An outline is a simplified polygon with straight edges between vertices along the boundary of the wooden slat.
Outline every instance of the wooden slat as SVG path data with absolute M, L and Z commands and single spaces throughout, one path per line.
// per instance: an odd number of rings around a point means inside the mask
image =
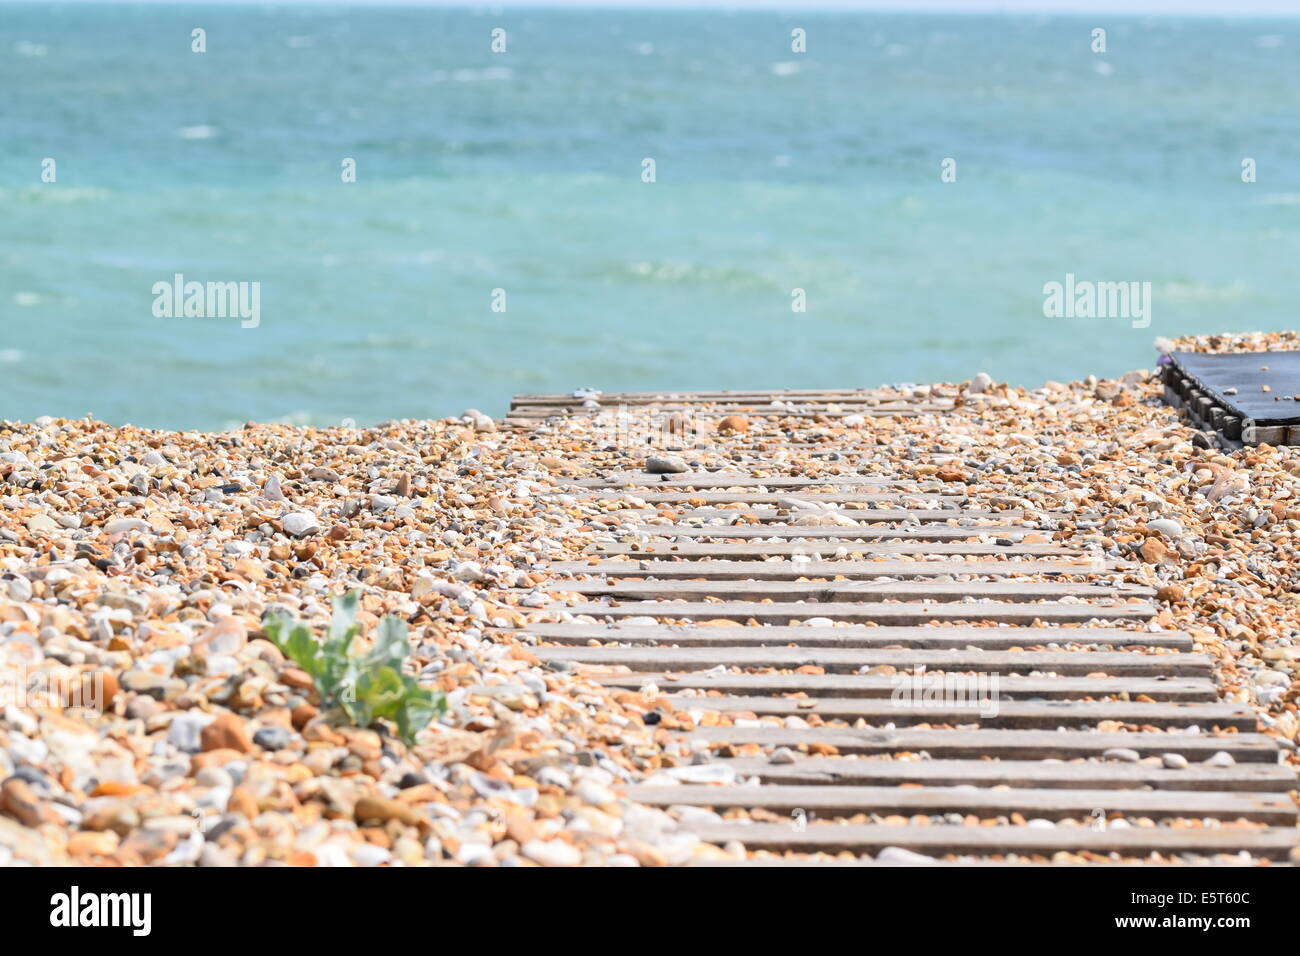
M 597 617 L 641 617 L 748 620 L 752 619 L 762 623 L 787 624 L 816 617 L 837 621 L 868 622 L 890 625 L 919 625 L 931 622 L 986 621 L 1020 624 L 1101 621 L 1145 621 L 1154 616 L 1155 606 L 1140 602 L 1111 606 L 1098 604 L 1049 602 L 1022 604 L 987 601 L 963 603 L 894 603 L 854 604 L 758 603 L 736 602 L 715 603 L 633 601 L 615 605 L 592 603 L 547 605 L 549 609 Z
M 860 813 L 911 815 L 972 814 L 983 819 L 1020 813 L 1027 818 L 1055 820 L 1110 820 L 1117 814 L 1123 817 L 1239 819 L 1271 824 L 1288 824 L 1295 819 L 1295 806 L 1289 796 L 1275 793 L 1115 790 L 976 789 L 967 787 L 799 786 L 714 786 L 685 784 L 676 786 L 628 786 L 626 795 L 634 801 L 653 806 L 693 805 L 724 810 L 730 808 L 759 808 L 786 815 L 802 809 L 807 820 L 829 816 L 852 816 Z
M 1134 732 L 1084 732 L 1062 733 L 1054 731 L 986 729 L 968 730 L 900 729 L 896 730 L 825 727 L 802 729 L 727 726 L 697 729 L 686 735 L 686 740 L 718 745 L 755 744 L 765 748 L 787 747 L 793 749 L 815 745 L 832 745 L 842 753 L 868 754 L 929 753 L 932 758 L 1041 760 L 1098 757 L 1111 748 L 1135 749 L 1142 757 L 1178 753 L 1192 762 L 1201 762 L 1222 750 L 1240 762 L 1276 763 L 1277 747 L 1271 736 L 1253 733 L 1233 733 L 1215 737 L 1205 734 Z
M 652 403 L 681 399 L 704 401 L 751 398 L 769 401 L 775 398 L 786 399 L 800 399 L 809 396 L 825 396 L 836 400 L 848 396 L 897 399 L 910 397 L 895 389 L 880 387 L 835 387 L 806 389 L 788 388 L 764 388 L 742 389 L 630 391 L 602 393 L 598 396 L 604 401 L 622 401 L 643 400 Z M 538 402 L 579 401 L 584 400 L 570 393 L 521 393 L 513 396 L 512 402 L 522 404 Z
M 778 764 L 755 758 L 719 759 L 713 763 L 734 773 L 738 779 L 759 778 L 766 783 L 796 784 L 897 786 L 904 783 L 931 786 L 976 786 L 980 787 L 1126 789 L 1149 787 L 1162 790 L 1184 790 L 1286 792 L 1298 788 L 1297 774 L 1293 769 L 1261 763 L 1246 763 L 1220 768 L 1193 764 L 1184 769 L 1172 769 L 1159 765 L 1105 761 L 937 760 L 900 760 L 839 757 L 801 757 L 792 763 Z
M 1014 543 L 1005 545 L 988 542 L 921 542 L 879 541 L 864 543 L 849 541 L 768 541 L 733 543 L 705 541 L 680 542 L 655 540 L 640 544 L 597 541 L 591 547 L 591 554 L 605 556 L 709 558 L 758 561 L 771 557 L 820 555 L 832 558 L 842 547 L 847 557 L 865 557 L 889 555 L 1082 557 L 1088 554 L 1081 549 L 1052 543 Z
M 1059 869 L 1168 869 L 1185 867 L 1186 863 L 1182 858 L 1149 857 L 1141 859 L 1121 859 L 1102 857 L 1087 860 L 1031 858 L 1013 856 L 1005 858 L 964 857 L 959 859 L 933 859 L 924 866 L 928 869 L 977 869 L 981 870 L 1018 869 L 1044 870 Z M 754 870 L 799 868 L 870 869 L 889 869 L 907 865 L 890 860 L 878 861 L 868 856 L 847 858 L 822 852 L 798 854 L 773 854 L 768 851 L 761 851 L 753 856 L 742 858 L 716 858 L 694 859 L 685 864 L 688 868 Z M 1294 864 L 1273 859 L 1266 864 L 1271 871 L 1292 869 Z M 1243 858 L 1234 855 L 1227 860 L 1227 865 L 1238 865 Z M 1252 857 L 1252 865 L 1259 863 Z
M 650 404 L 634 401 L 624 401 L 600 397 L 595 405 L 585 405 L 582 400 L 529 402 L 512 405 L 506 418 L 535 420 L 557 415 L 585 414 L 625 420 L 630 423 L 658 422 L 673 414 L 681 415 L 687 419 L 712 423 L 728 415 L 741 415 L 751 420 L 751 426 L 758 424 L 751 419 L 795 416 L 820 417 L 830 422 L 846 416 L 887 417 L 897 414 L 942 414 L 952 410 L 952 402 L 944 400 L 861 399 L 849 396 L 839 398 L 823 395 L 812 395 L 791 401 L 782 399 L 782 404 L 775 406 L 767 396 L 719 400 L 713 399 L 699 400 L 688 397 L 661 401 Z
M 1020 526 L 995 525 L 991 526 L 967 526 L 940 524 L 901 527 L 861 524 L 857 527 L 835 526 L 715 526 L 699 527 L 679 524 L 647 525 L 640 528 L 644 533 L 663 538 L 673 537 L 732 539 L 758 538 L 795 539 L 843 539 L 849 541 L 887 541 L 891 540 L 934 541 L 974 539 L 980 537 L 1017 539 L 1029 534 L 1044 534 L 1039 529 Z
M 992 581 L 940 582 L 925 580 L 891 581 L 763 581 L 741 580 L 709 581 L 682 580 L 660 581 L 590 579 L 553 582 L 550 591 L 615 598 L 619 600 L 671 600 L 702 601 L 708 597 L 730 601 L 816 602 L 821 603 L 915 601 L 953 602 L 973 598 L 998 601 L 1029 602 L 1069 598 L 1118 600 L 1154 596 L 1154 589 L 1136 585 L 1047 581 Z
M 1040 645 L 1081 643 L 1136 647 L 1165 647 L 1189 651 L 1194 643 L 1187 633 L 1172 631 L 1149 631 L 1102 627 L 985 627 L 963 626 L 922 627 L 872 627 L 861 625 L 832 627 L 664 625 L 553 623 L 530 623 L 525 632 L 552 643 L 585 644 L 594 641 L 639 644 L 664 644 L 692 647 L 782 646 L 796 644 L 810 651 L 819 648 L 877 648 L 891 646 L 943 649 L 976 647 L 992 650 Z
M 1115 852 L 1125 855 L 1166 854 L 1236 854 L 1243 850 L 1266 859 L 1285 860 L 1292 849 L 1300 844 L 1300 830 L 1294 827 L 1268 828 L 1222 827 L 1218 828 L 1108 827 L 1104 831 L 1088 826 L 1037 828 L 1013 826 L 950 826 L 904 827 L 861 825 L 810 825 L 800 830 L 787 823 L 760 823 L 756 824 L 708 824 L 691 828 L 703 841 L 722 845 L 736 840 L 751 850 L 875 853 L 892 846 L 927 854 L 989 854 L 1049 855 L 1058 851 L 1106 853 Z
M 856 486 L 896 488 L 893 494 L 925 496 L 916 482 L 902 479 L 859 475 L 793 476 L 781 474 L 763 475 L 700 471 L 670 474 L 626 471 L 611 474 L 607 477 L 591 477 L 562 482 L 560 488 L 602 489 L 606 488 L 619 489 L 642 487 L 660 490 L 678 488 L 795 488 L 806 489 L 819 487 Z
M 992 561 L 914 561 L 892 560 L 871 561 L 846 559 L 810 561 L 730 561 L 608 560 L 591 563 L 579 561 L 555 562 L 547 567 L 550 572 L 584 575 L 608 575 L 621 578 L 652 577 L 661 580 L 701 578 L 716 581 L 739 580 L 791 580 L 797 578 L 832 578 L 838 576 L 853 579 L 882 577 L 905 578 L 972 575 L 983 576 L 1046 575 L 1084 576 L 1122 568 L 1118 563 L 1086 560 Z
M 693 395 L 667 396 L 646 401 L 633 397 L 598 396 L 580 399 L 572 397 L 517 399 L 508 412 L 510 417 L 534 416 L 540 412 L 588 411 L 592 413 L 621 414 L 632 420 L 677 412 L 700 417 L 742 414 L 747 417 L 776 414 L 791 410 L 809 413 L 823 413 L 830 417 L 838 415 L 875 412 L 884 414 L 902 411 L 943 413 L 952 409 L 952 400 L 869 396 L 816 393 L 803 396 L 764 395 L 712 396 Z
M 948 411 L 950 407 L 938 405 L 887 405 L 847 404 L 839 411 L 828 410 L 820 403 L 792 408 L 755 405 L 742 413 L 751 419 L 802 419 L 832 422 L 850 416 L 859 416 L 865 419 L 887 419 L 897 417 L 914 417 Z M 509 410 L 505 420 L 512 423 L 540 423 L 552 418 L 595 417 L 605 416 L 615 428 L 619 410 L 617 405 L 603 404 L 595 408 L 576 405 L 545 405 L 523 406 Z M 675 404 L 655 408 L 655 419 L 629 412 L 624 419 L 633 429 L 638 423 L 655 424 L 676 413 L 703 425 L 739 411 L 736 405 L 725 405 L 710 409 L 688 404 Z
M 626 666 L 634 670 L 673 671 L 705 670 L 716 666 L 790 668 L 816 664 L 829 673 L 855 673 L 859 668 L 889 665 L 902 668 L 925 667 L 928 672 L 1026 673 L 1033 670 L 1074 676 L 1102 672 L 1112 676 L 1203 676 L 1209 674 L 1212 660 L 1208 655 L 1179 653 L 1147 654 L 1126 652 L 1086 651 L 984 651 L 907 649 L 903 650 L 782 647 L 731 647 L 723 648 L 538 646 L 532 652 L 544 660 L 563 660 L 593 664 Z
M 887 699 L 897 693 L 909 694 L 917 684 L 924 688 L 924 679 L 901 674 L 887 675 L 854 674 L 694 673 L 639 672 L 594 678 L 600 684 L 636 689 L 653 683 L 663 693 L 676 694 L 686 690 L 710 690 L 750 697 L 763 694 L 778 695 L 806 692 L 810 698 L 854 698 Z M 1128 695 L 1129 699 L 1144 696 L 1156 701 L 1213 702 L 1219 699 L 1214 685 L 1208 678 L 1147 678 L 1031 677 L 1004 675 L 999 679 L 998 696 L 1004 701 L 1038 698 L 1052 700 L 1113 697 Z M 682 698 L 681 706 L 687 707 L 689 698 Z M 710 702 L 720 698 L 698 698 Z
M 785 508 L 794 515 L 823 513 L 822 505 L 872 504 L 896 502 L 909 499 L 950 505 L 948 509 L 851 509 L 845 512 L 853 515 L 902 514 L 901 520 L 919 511 L 934 510 L 945 518 L 962 517 L 1018 517 L 1021 513 L 1018 509 L 1010 508 L 999 510 L 957 510 L 970 500 L 968 496 L 955 494 L 922 494 L 911 492 L 854 492 L 832 491 L 813 493 L 699 490 L 651 491 L 637 492 L 620 490 L 594 490 L 581 495 L 581 501 L 613 501 L 631 497 L 650 503 L 685 504 L 736 504 L 782 506 L 784 502 L 817 505 L 816 508 Z M 734 514 L 743 513 L 740 509 L 727 509 Z
M 738 414 L 752 419 L 799 412 L 811 415 L 820 414 L 832 418 L 850 414 L 887 415 L 905 412 L 916 414 L 943 414 L 953 409 L 951 399 L 930 399 L 823 393 L 810 393 L 802 396 L 761 394 L 726 396 L 687 395 L 652 398 L 631 396 L 598 396 L 591 399 L 537 397 L 533 399 L 517 398 L 508 412 L 507 418 L 535 418 L 539 415 L 584 412 L 591 414 L 622 415 L 631 420 L 675 413 L 687 414 L 699 418 L 720 418 L 727 415 Z M 586 401 L 595 401 L 597 405 L 587 406 Z M 838 406 L 838 411 L 830 410 L 829 406 Z M 773 399 L 783 403 L 774 406 Z
M 814 714 L 824 720 L 850 722 L 862 720 L 871 725 L 951 724 L 1003 728 L 1091 728 L 1106 720 L 1170 729 L 1195 725 L 1207 730 L 1232 728 L 1249 732 L 1258 728 L 1258 717 L 1247 707 L 1229 704 L 1160 702 L 1156 703 L 1057 700 L 1037 702 L 1007 701 L 975 701 L 965 705 L 904 699 L 789 698 L 760 696 L 693 696 L 669 695 L 665 701 L 675 711 L 711 711 L 807 719 Z M 670 692 L 671 683 L 659 688 Z
M 1019 511 L 959 510 L 954 508 L 936 509 L 925 508 L 788 511 L 765 505 L 744 508 L 710 507 L 683 508 L 666 504 L 647 508 L 629 506 L 597 512 L 598 516 L 619 518 L 629 530 L 653 533 L 660 526 L 654 520 L 668 517 L 681 522 L 713 522 L 721 518 L 726 524 L 709 527 L 725 527 L 742 520 L 767 525 L 798 527 L 823 527 L 819 525 L 800 524 L 799 519 L 809 517 L 847 520 L 854 523 L 838 527 L 873 526 L 885 523 L 910 522 L 918 523 L 947 522 L 955 518 L 1018 519 L 1023 516 Z

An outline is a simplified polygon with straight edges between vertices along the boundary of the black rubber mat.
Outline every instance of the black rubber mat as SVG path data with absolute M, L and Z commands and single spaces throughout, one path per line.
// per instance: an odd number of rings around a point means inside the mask
M 1176 352 L 1169 355 L 1174 367 L 1195 383 L 1196 387 L 1216 404 L 1242 420 L 1250 419 L 1259 425 L 1287 425 L 1300 423 L 1300 351 L 1278 351 L 1274 352 L 1218 354 Z

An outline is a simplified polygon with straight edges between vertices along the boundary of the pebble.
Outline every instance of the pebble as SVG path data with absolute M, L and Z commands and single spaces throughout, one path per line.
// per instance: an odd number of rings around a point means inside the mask
M 750 432 L 750 422 L 748 418 L 738 415 L 728 415 L 721 419 L 717 426 L 718 433 L 724 435 L 735 434 L 740 433 L 742 434 Z
M 48 515 L 40 514 L 31 516 L 27 519 L 25 524 L 28 531 L 37 534 L 47 534 L 55 532 L 60 529 L 60 524 Z
M 358 800 L 353 811 L 357 822 L 375 821 L 385 823 L 391 820 L 396 820 L 408 825 L 414 825 L 420 821 L 420 815 L 410 805 L 397 800 L 374 796 L 366 796 Z
M 283 492 L 278 474 L 272 474 L 267 480 L 263 487 L 263 494 L 268 500 L 275 501 L 286 501 L 287 499 Z
M 315 515 L 305 512 L 294 512 L 284 516 L 281 520 L 281 526 L 285 533 L 295 538 L 304 538 L 321 530 L 321 524 Z
M 1110 748 L 1104 751 L 1102 755 L 1103 759 L 1135 763 L 1141 759 L 1138 751 L 1128 748 Z
M 353 862 L 360 867 L 377 867 L 389 862 L 391 858 L 390 851 L 382 847 L 366 843 L 351 843 L 347 851 Z
M 588 804 L 597 805 L 609 804 L 615 802 L 615 796 L 609 789 L 590 780 L 583 780 L 578 783 L 574 790 L 575 795 Z
M 1189 766 L 1189 762 L 1185 756 L 1177 753 L 1164 753 L 1161 758 L 1163 764 L 1166 768 L 1173 769 L 1185 769 Z
M 786 765 L 796 763 L 797 757 L 793 750 L 787 747 L 777 747 L 768 758 L 768 763 L 776 765 Z
M 1155 531 L 1170 539 L 1177 539 L 1183 535 L 1183 527 L 1178 521 L 1171 519 L 1165 519 L 1161 518 L 1147 522 L 1146 527 L 1150 530 Z
M 254 748 L 243 720 L 228 710 L 219 714 L 201 730 L 201 746 L 204 751 L 223 750 L 232 750 L 242 753 L 250 753 Z
M 167 741 L 175 748 L 186 753 L 196 753 L 202 751 L 202 730 L 213 718 L 209 715 L 198 713 L 183 713 L 175 716 L 171 721 L 168 728 Z
M 887 865 L 900 866 L 922 866 L 936 864 L 935 858 L 907 849 L 895 846 L 888 846 L 881 849 L 876 856 L 876 862 Z
M 1229 753 L 1225 751 L 1218 751 L 1204 761 L 1204 765 L 1212 767 L 1225 768 L 1234 766 L 1236 762 L 1234 757 Z
M 292 736 L 287 729 L 277 726 L 269 726 L 258 729 L 253 736 L 253 741 L 258 747 L 268 751 L 277 751 L 287 748 L 292 740 Z
M 112 535 L 148 531 L 150 527 L 146 521 L 136 518 L 121 518 L 107 522 L 104 526 L 105 533 Z
M 130 670 L 120 676 L 120 685 L 123 690 L 147 696 L 159 701 L 171 700 L 184 691 L 185 685 L 183 681 L 165 677 L 147 670 Z
M 531 840 L 523 844 L 520 851 L 525 858 L 544 866 L 578 866 L 582 861 L 582 853 L 573 845 L 560 840 Z
M 685 473 L 690 471 L 690 467 L 684 459 L 678 456 L 651 456 L 646 459 L 645 470 L 651 474 Z

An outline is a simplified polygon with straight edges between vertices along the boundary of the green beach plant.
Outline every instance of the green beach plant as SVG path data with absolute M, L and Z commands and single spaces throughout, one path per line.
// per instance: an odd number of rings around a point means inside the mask
M 356 620 L 359 598 L 357 591 L 332 599 L 333 614 L 323 640 L 318 640 L 308 624 L 284 612 L 272 612 L 265 623 L 266 637 L 313 679 L 323 709 L 359 727 L 368 727 L 381 719 L 394 722 L 402 739 L 412 744 L 417 733 L 446 710 L 446 696 L 421 686 L 403 667 L 410 651 L 406 623 L 396 616 L 386 616 L 379 623 L 373 648 L 361 655 L 350 654 L 351 643 L 360 630 Z

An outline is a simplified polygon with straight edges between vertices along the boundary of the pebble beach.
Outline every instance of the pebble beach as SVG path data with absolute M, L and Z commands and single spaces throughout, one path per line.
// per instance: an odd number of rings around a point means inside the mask
M 457 419 L 392 421 L 360 429 L 254 424 L 222 432 L 171 432 L 53 418 L 0 425 L 0 673 L 5 676 L 0 748 L 0 864 L 138 866 L 680 865 L 758 859 L 743 842 L 709 843 L 693 831 L 724 816 L 698 807 L 650 807 L 626 798 L 627 786 L 709 779 L 710 749 L 683 743 L 682 732 L 736 721 L 738 714 L 666 705 L 662 688 L 621 689 L 600 681 L 612 668 L 549 659 L 533 625 L 588 620 L 552 564 L 585 560 L 594 541 L 620 540 L 622 526 L 647 521 L 647 502 L 635 492 L 596 499 L 575 497 L 564 484 L 611 470 L 642 470 L 653 448 L 615 442 L 596 419 L 579 416 L 518 428 L 471 410 Z M 1300 519 L 1300 450 L 1262 445 L 1229 453 L 1205 447 L 1162 397 L 1153 369 L 1117 377 L 1013 388 L 982 374 L 962 382 L 883 388 L 880 394 L 952 400 L 945 417 L 734 416 L 712 421 L 706 449 L 675 452 L 689 469 L 727 470 L 730 443 L 792 442 L 772 466 L 794 475 L 853 474 L 965 486 L 968 494 L 1021 509 L 1030 540 L 1079 542 L 1093 555 L 1129 562 L 1124 580 L 1156 589 L 1159 627 L 1189 632 L 1198 651 L 1212 656 L 1220 700 L 1250 706 L 1290 767 L 1299 770 L 1300 610 L 1296 597 Z M 446 697 L 447 710 L 407 744 L 390 726 L 348 727 L 324 714 L 310 678 L 266 636 L 267 614 L 283 610 L 325 631 L 332 597 L 357 590 L 364 644 L 387 614 L 409 625 L 411 674 Z M 1162 348 L 1249 351 L 1295 346 L 1290 333 L 1162 341 Z M 924 818 L 885 822 L 988 826 L 1007 822 L 973 815 L 959 822 Z M 1202 825 L 1133 817 L 1124 826 Z M 717 522 L 746 524 L 746 514 L 721 510 Z M 1096 862 L 1084 853 L 1037 862 Z M 1123 733 L 1140 728 L 1114 722 L 1097 731 Z M 738 755 L 785 759 L 757 746 Z

